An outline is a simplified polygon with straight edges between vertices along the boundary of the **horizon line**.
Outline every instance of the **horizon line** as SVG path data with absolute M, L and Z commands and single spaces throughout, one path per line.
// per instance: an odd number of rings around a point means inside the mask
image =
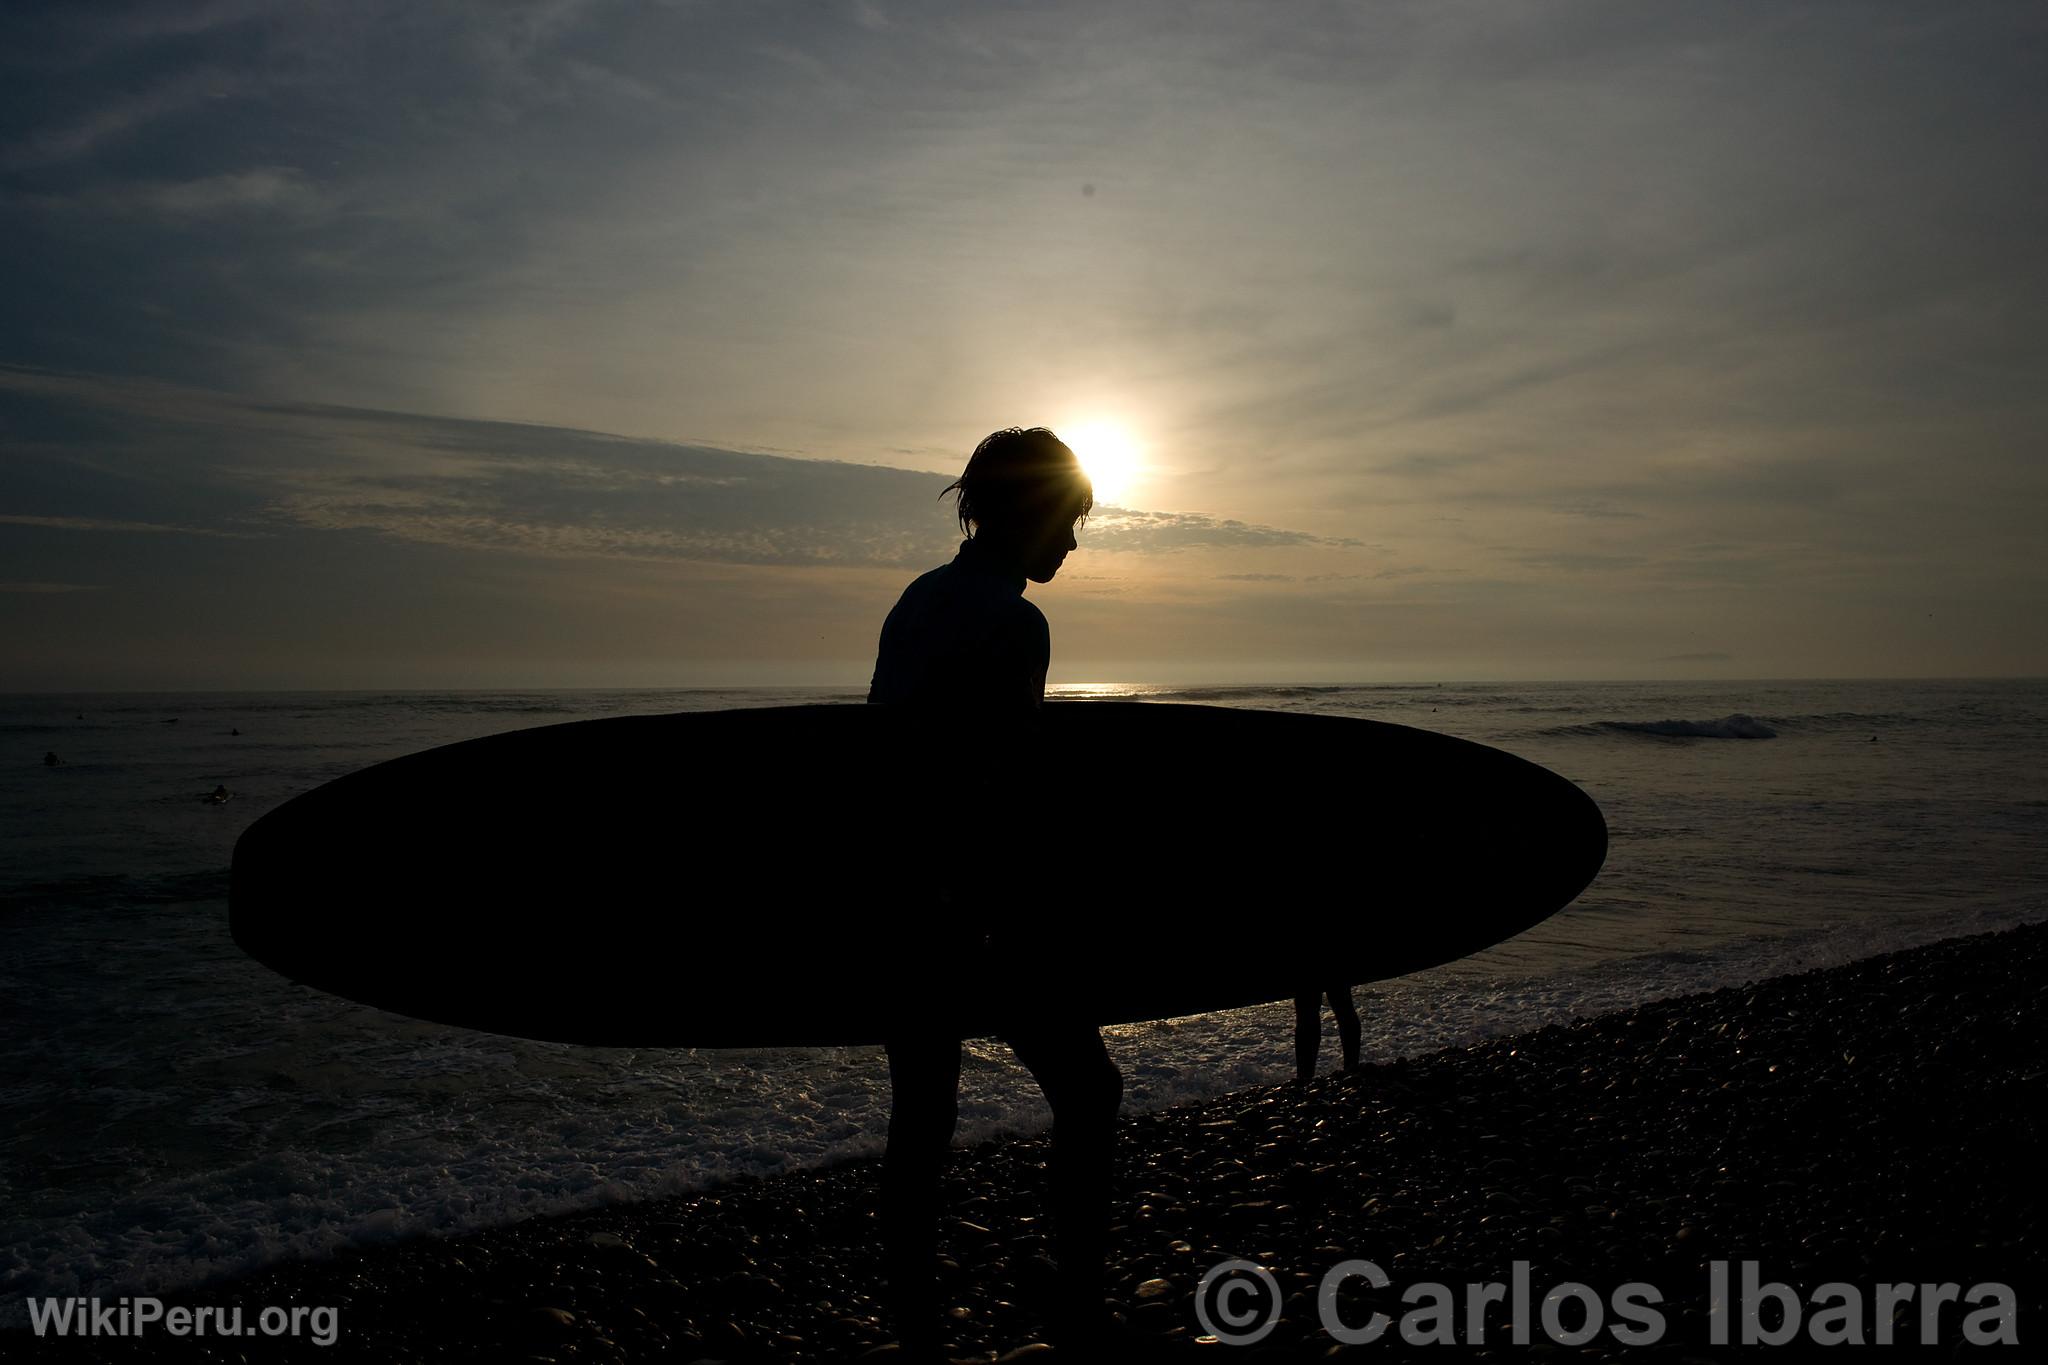
M 1629 683 L 1740 685 L 1795 683 L 1871 683 L 2048 682 L 2048 674 L 1959 674 L 1955 675 L 1794 675 L 1743 677 L 1706 677 L 1466 678 L 1331 681 L 1261 680 L 1190 681 L 1163 679 L 1110 679 L 1046 683 L 1048 688 L 1146 687 L 1197 690 L 1268 687 L 1323 688 L 1426 688 L 1446 686 L 1561 686 Z M 540 686 L 394 686 L 226 688 L 201 687 L 0 689 L 0 697 L 204 695 L 232 696 L 285 694 L 354 695 L 385 693 L 599 693 L 866 690 L 867 682 L 844 682 Z

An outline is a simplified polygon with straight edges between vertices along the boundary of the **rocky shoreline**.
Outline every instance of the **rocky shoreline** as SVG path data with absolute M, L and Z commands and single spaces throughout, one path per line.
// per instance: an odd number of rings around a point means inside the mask
M 2027 1341 L 2045 1294 L 2042 1101 L 2048 1090 L 2048 925 L 2035 925 L 1692 997 L 1292 1086 L 1250 1091 L 1123 1120 L 1110 1282 L 1124 1330 L 1116 1359 L 1364 1359 L 1395 1347 L 1402 1314 L 1444 1306 L 1430 1294 L 1402 1303 L 1403 1287 L 1439 1283 L 1456 1296 L 1450 1316 L 1410 1319 L 1416 1329 L 1463 1342 L 1452 1354 L 1516 1353 L 1509 1314 L 1526 1293 L 1534 1346 L 1597 1359 L 1712 1355 L 1716 1262 L 1726 1263 L 1730 1340 L 1741 1342 L 1742 1262 L 1800 1305 L 1792 1346 L 1813 1346 L 1817 1329 L 1918 1344 L 1928 1292 L 1880 1305 L 1878 1285 L 1957 1284 L 1963 1301 L 1935 1305 L 1931 1335 L 1945 1355 L 1964 1343 L 1973 1285 L 2009 1285 L 2016 1314 L 2003 1330 Z M 455 1361 L 830 1361 L 893 1356 L 880 1312 L 876 1161 L 864 1161 L 647 1202 L 283 1265 L 167 1300 L 181 1307 L 327 1306 L 336 1309 L 337 1344 L 245 1339 L 53 1342 L 7 1333 L 0 1354 L 108 1359 Z M 954 1355 L 964 1359 L 1075 1357 L 1046 1343 L 1037 1309 L 1051 1271 L 1041 1203 L 1046 1138 L 1002 1139 L 955 1153 L 941 1268 Z M 1236 1351 L 1215 1341 L 1195 1312 L 1197 1286 L 1210 1266 L 1235 1257 L 1266 1269 L 1210 1305 L 1210 1327 L 1274 1292 L 1283 1306 L 1278 1323 L 1258 1344 Z M 1352 1261 L 1372 1261 L 1391 1287 L 1346 1276 L 1333 1303 L 1340 1332 L 1387 1313 L 1383 1340 L 1344 1346 L 1323 1327 L 1318 1297 L 1325 1274 Z M 1629 1281 L 1655 1287 L 1663 1327 L 1656 1345 L 1625 1345 L 1614 1330 L 1639 1327 L 1615 1293 Z M 1547 1329 L 1539 1306 L 1548 1288 L 1572 1297 Z M 1473 1284 L 1503 1286 L 1502 1302 L 1471 1307 Z M 1595 1305 L 1603 1321 L 1583 1345 L 1568 1341 Z M 1854 1313 L 1823 1287 L 1833 1281 L 1858 1291 Z M 1996 1312 L 1973 1319 L 1978 1334 L 1996 1330 Z

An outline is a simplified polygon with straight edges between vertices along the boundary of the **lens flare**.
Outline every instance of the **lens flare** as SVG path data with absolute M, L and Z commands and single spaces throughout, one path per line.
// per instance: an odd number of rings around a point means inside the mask
M 1128 430 L 1118 425 L 1102 422 L 1088 422 L 1062 432 L 1062 437 L 1075 453 L 1092 482 L 1098 506 L 1115 504 L 1130 495 L 1143 470 L 1142 448 Z

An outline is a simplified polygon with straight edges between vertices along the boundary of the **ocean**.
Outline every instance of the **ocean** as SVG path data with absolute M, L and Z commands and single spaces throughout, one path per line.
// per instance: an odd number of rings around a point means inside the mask
M 879 1152 L 887 1113 L 886 1066 L 877 1048 L 748 1051 L 587 1049 L 482 1035 L 405 1020 L 299 988 L 241 956 L 226 934 L 227 867 L 235 838 L 256 816 L 323 781 L 388 757 L 497 731 L 604 716 L 862 699 L 856 690 L 0 695 L 0 1325 L 20 1327 L 26 1296 L 160 1292 L 275 1261 L 418 1234 L 441 1234 Z M 1607 867 L 1576 905 L 1507 945 L 1423 975 L 1358 988 L 1368 1062 L 1387 1059 L 2048 916 L 2048 684 L 2038 680 L 1197 687 L 1109 684 L 1055 688 L 1061 698 L 1131 698 L 1326 712 L 1427 727 L 1509 750 L 1572 778 L 1600 802 L 1612 832 Z M 1154 1109 L 1291 1076 L 1291 1010 L 1277 1005 L 1110 1030 L 1132 1110 Z M 1042 1127 L 1049 1119 L 1033 1086 L 999 1043 L 971 1044 L 963 1072 L 961 1140 Z M 1114 838 L 1114 809 L 1100 809 L 1101 836 Z

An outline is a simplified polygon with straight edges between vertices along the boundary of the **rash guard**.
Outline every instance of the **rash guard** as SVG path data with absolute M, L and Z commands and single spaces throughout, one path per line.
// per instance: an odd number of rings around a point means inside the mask
M 920 576 L 907 588 L 884 622 L 868 702 L 981 709 L 1030 708 L 1042 703 L 1050 652 L 1049 629 L 1041 611 L 1024 597 L 1024 575 L 991 562 L 988 553 L 970 537 L 950 563 Z

